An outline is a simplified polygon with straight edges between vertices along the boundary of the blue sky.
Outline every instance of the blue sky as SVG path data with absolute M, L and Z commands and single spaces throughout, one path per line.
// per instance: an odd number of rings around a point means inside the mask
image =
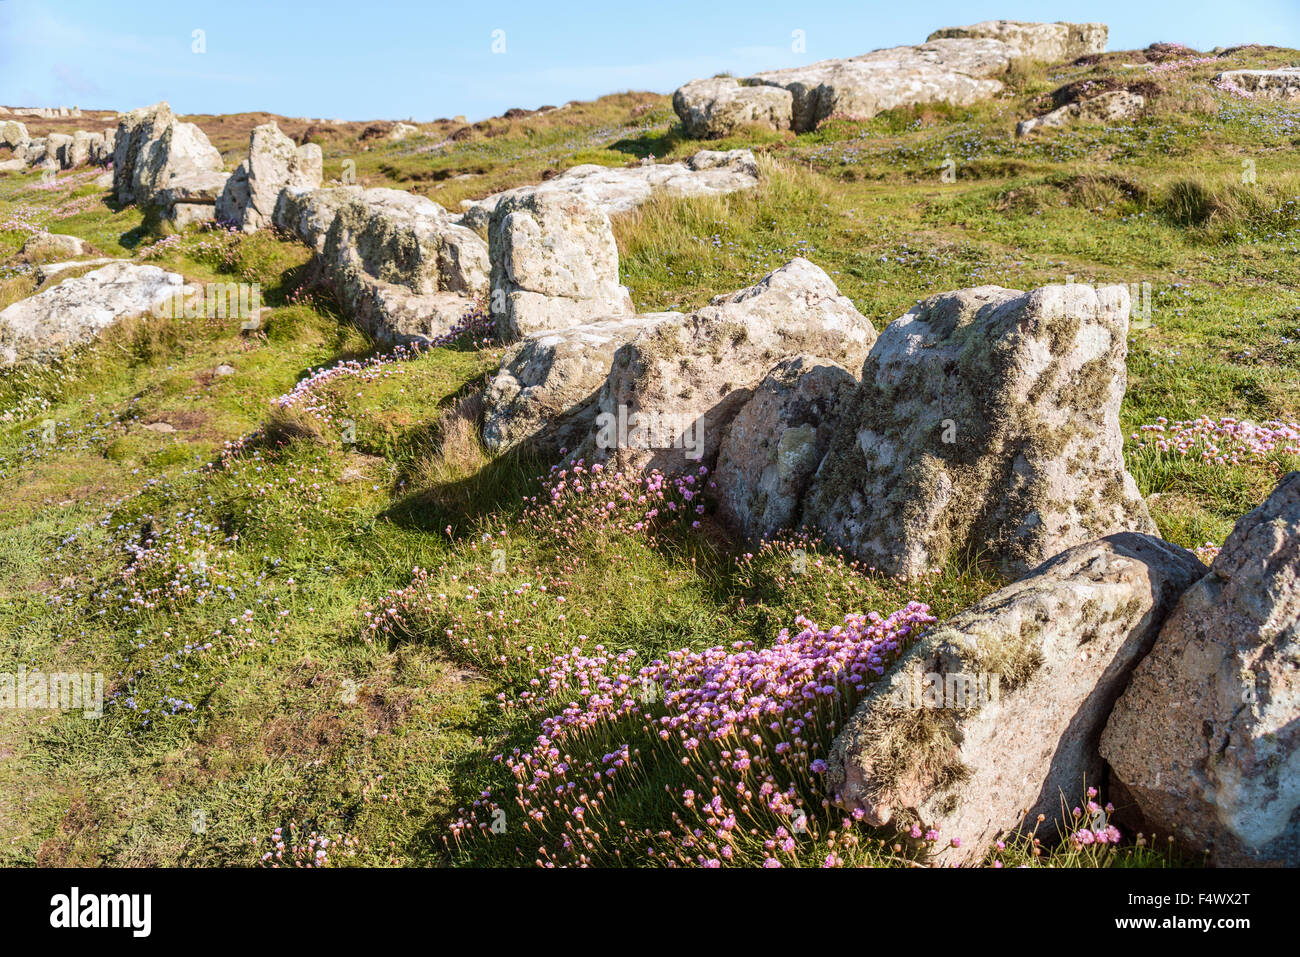
M 1201 49 L 1250 41 L 1300 48 L 1300 0 L 1183 0 L 1092 0 L 1085 2 L 934 0 L 922 3 L 833 0 L 801 5 L 782 0 L 683 0 L 519 2 L 388 2 L 384 0 L 325 0 L 288 4 L 269 0 L 70 2 L 55 0 L 0 0 L 0 103 L 21 106 L 70 106 L 122 110 L 166 99 L 181 113 L 220 113 L 261 110 L 292 116 L 429 120 L 463 113 L 472 121 L 514 107 L 534 107 L 634 88 L 668 92 L 687 80 L 725 70 L 741 74 L 920 41 L 935 28 L 989 19 L 1099 20 L 1110 24 L 1110 49 L 1138 48 L 1155 41 L 1178 41 Z M 792 52 L 794 30 L 803 30 L 806 52 Z M 494 31 L 504 31 L 504 52 L 493 53 Z M 193 52 L 195 30 L 203 30 L 204 53 Z

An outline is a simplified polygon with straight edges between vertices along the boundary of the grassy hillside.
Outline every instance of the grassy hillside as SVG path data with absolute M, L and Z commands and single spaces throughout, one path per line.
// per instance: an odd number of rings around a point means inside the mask
M 884 624 L 852 617 L 924 603 L 940 619 L 1003 584 L 973 561 L 904 585 L 796 535 L 749 551 L 712 520 L 708 476 L 664 488 L 605 475 L 547 474 L 552 463 L 488 455 L 476 441 L 477 391 L 501 358 L 499 344 L 464 341 L 416 355 L 381 355 L 307 276 L 308 250 L 282 237 L 195 230 L 170 238 L 77 173 L 43 186 L 32 173 L 0 178 L 0 307 L 38 288 L 17 251 L 34 228 L 82 236 L 105 253 L 156 263 L 195 279 L 259 281 L 272 314 L 262 330 L 242 332 L 236 319 L 127 321 L 57 365 L 0 374 L 0 662 L 36 669 L 103 672 L 109 704 L 101 721 L 41 710 L 0 712 L 0 864 L 251 865 L 259 862 L 353 864 L 890 864 L 910 861 L 928 838 L 887 839 L 826 807 L 816 764 L 856 699 L 851 693 L 788 710 L 742 739 L 659 731 L 669 686 L 635 674 L 654 659 L 725 676 L 749 662 L 779 666 L 781 629 L 812 642 L 833 625 L 891 634 L 926 621 L 918 609 Z M 417 190 L 448 206 L 577 165 L 686 157 L 699 148 L 754 148 L 766 174 L 758 191 L 718 198 L 657 201 L 616 221 L 623 275 L 639 310 L 685 309 L 752 282 L 797 254 L 820 264 L 879 330 L 929 293 L 988 283 L 1023 289 L 1063 281 L 1150 283 L 1150 316 L 1130 336 L 1126 459 L 1165 538 L 1190 548 L 1215 545 L 1300 457 L 1237 424 L 1300 421 L 1300 106 L 1240 100 L 1207 82 L 1221 68 L 1297 63 L 1296 51 L 1244 47 L 1213 62 L 1172 59 L 1138 71 L 1143 52 L 1109 54 L 1088 65 L 1017 70 L 1003 96 L 974 107 L 901 110 L 800 135 L 757 131 L 710 144 L 686 140 L 664 97 L 634 93 L 471 126 L 447 120 L 397 144 L 352 126 L 311 132 L 325 151 L 327 180 L 353 162 L 359 183 Z M 1015 121 L 1051 108 L 1054 92 L 1083 80 L 1102 86 L 1142 83 L 1150 112 L 1122 129 L 1085 126 L 1015 139 Z M 1162 865 L 1173 860 L 1160 841 L 1128 834 L 1118 850 L 1041 838 L 998 854 L 1005 864 Z M 241 122 L 197 118 L 234 166 L 247 139 Z M 1180 440 L 1173 423 L 1206 417 Z

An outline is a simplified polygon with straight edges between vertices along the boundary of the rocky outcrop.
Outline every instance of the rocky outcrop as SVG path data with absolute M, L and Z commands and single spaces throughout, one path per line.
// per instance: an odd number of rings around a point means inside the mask
M 179 122 L 166 102 L 122 114 L 115 136 L 114 161 L 114 192 L 118 202 L 160 206 L 164 216 L 178 223 L 214 218 L 216 198 L 224 187 L 225 175 L 221 156 L 195 124 Z
M 483 436 L 485 446 L 494 452 L 503 452 L 522 445 L 551 458 L 578 447 L 593 431 L 599 392 L 608 378 L 615 353 L 643 331 L 652 330 L 662 323 L 682 318 L 678 312 L 613 317 L 588 324 L 537 333 L 525 338 L 508 351 L 485 394 Z
M 1004 84 L 996 78 L 1016 59 L 1039 59 L 1055 62 L 1105 50 L 1107 30 L 1104 24 L 1049 24 L 993 21 L 937 31 L 923 44 L 878 50 L 857 57 L 823 61 L 804 66 L 759 73 L 744 79 L 718 78 L 694 81 L 680 88 L 674 96 L 674 108 L 690 136 L 720 136 L 742 124 L 809 132 L 831 116 L 865 120 L 887 109 L 926 103 L 968 105 L 999 92 Z M 782 96 L 765 95 L 756 89 L 764 85 L 779 88 L 791 94 L 788 113 Z
M 797 522 L 805 491 L 825 453 L 859 383 L 852 373 L 834 362 L 805 354 L 781 361 L 767 375 L 733 419 L 721 443 L 715 474 L 720 516 L 750 541 L 768 538 Z
M 66 279 L 56 286 L 0 310 L 0 365 L 8 365 L 20 360 L 43 358 L 90 339 L 107 326 L 122 318 L 146 314 L 159 304 L 181 292 L 184 288 L 182 276 L 150 265 L 115 263 L 80 276 Z
M 496 206 L 488 229 L 491 264 L 492 312 L 501 338 L 509 340 L 536 332 L 582 325 L 602 317 L 633 314 L 634 310 L 627 290 L 619 284 L 617 247 L 608 216 L 574 193 L 542 187 L 507 193 Z
M 1082 801 L 1087 787 L 1102 783 L 1103 767 L 1097 746 L 1102 729 L 1134 666 L 1150 648 L 1163 618 L 1205 569 L 1193 554 L 1153 536 L 1123 533 L 1066 550 L 1025 577 L 928 632 L 876 682 L 832 745 L 827 784 L 847 809 L 862 809 L 866 823 L 938 830 L 935 864 L 978 864 L 1000 835 L 1034 827 L 1040 814 L 1045 817 L 1037 833 L 1052 836 L 1071 823 L 1062 810 Z
M 32 141 L 25 125 L 21 121 L 7 120 L 0 123 L 0 147 L 7 147 L 15 151 L 25 146 Z
M 115 134 L 114 164 L 114 194 L 118 202 L 124 204 L 136 201 L 135 166 L 143 151 L 147 152 L 146 145 L 155 142 L 169 123 L 175 120 L 168 104 L 164 102 L 150 107 L 144 107 L 121 114 Z
M 1222 88 L 1257 98 L 1288 100 L 1300 98 L 1300 68 L 1291 67 L 1271 70 L 1236 70 L 1220 72 L 1214 79 L 1215 84 Z
M 20 256 L 24 261 L 32 263 L 88 255 L 94 251 L 88 243 L 76 236 L 43 232 L 31 234 L 20 250 Z
M 929 35 L 928 42 L 943 39 L 996 39 L 1008 45 L 1017 57 L 1053 63 L 1071 61 L 1083 56 L 1105 53 L 1108 39 L 1108 26 L 1102 23 L 1042 23 L 1002 20 L 979 22 L 971 26 L 942 28 Z
M 1194 856 L 1209 850 L 1211 863 L 1222 866 L 1300 866 L 1300 471 L 1286 475 L 1266 502 L 1239 520 L 1206 575 L 1185 593 L 1114 709 L 1101 740 L 1101 753 L 1135 800 L 1143 818 L 1160 833 L 1173 836 Z
M 544 187 L 549 190 L 568 192 L 578 196 L 609 216 L 633 210 L 649 200 L 656 194 L 677 197 L 725 194 L 755 187 L 760 181 L 759 169 L 752 151 L 741 149 L 724 152 L 701 150 L 684 162 L 662 163 L 647 162 L 631 167 L 606 167 L 590 164 L 576 166 L 545 182 Z M 528 186 L 491 195 L 481 200 L 462 202 L 463 224 L 486 237 L 491 215 L 503 197 L 530 191 L 539 187 Z
M 25 166 L 39 166 L 51 168 L 57 168 L 57 162 L 51 157 L 47 157 L 46 137 L 39 137 L 30 140 L 24 145 L 17 148 L 14 152 L 15 158 L 20 159 Z
M 857 367 L 876 338 L 875 330 L 818 266 L 798 257 L 748 288 L 714 298 L 708 306 L 688 315 L 666 319 L 643 331 L 615 353 L 609 377 L 599 393 L 596 426 L 576 454 L 590 463 L 600 461 L 631 471 L 658 469 L 667 474 L 713 465 L 730 422 L 778 360 L 801 354 L 820 356 L 847 367 Z
M 88 132 L 79 130 L 70 135 L 69 141 L 58 154 L 60 164 L 63 169 L 69 169 L 84 165 L 90 161 L 93 135 Z
M 731 77 L 716 77 L 689 82 L 675 91 L 672 106 L 682 122 L 688 136 L 696 138 L 718 138 L 729 135 L 748 126 L 759 126 L 779 130 L 789 130 L 793 121 L 793 96 L 785 88 L 759 83 L 743 82 Z
M 860 389 L 809 490 L 803 519 L 869 566 L 907 576 L 919 575 L 961 553 L 997 563 L 1006 574 L 1019 575 L 1067 547 L 1120 531 L 1156 532 L 1144 503 L 1123 464 L 1119 409 L 1125 390 L 1129 299 L 1126 287 L 1048 286 L 1029 293 L 989 286 L 946 293 L 923 301 L 885 329 L 864 364 Z
M 112 129 L 108 129 L 100 133 L 91 134 L 89 161 L 95 165 L 106 166 L 113 160 L 116 132 Z
M 250 135 L 249 155 L 230 176 L 216 202 L 215 216 L 219 221 L 236 225 L 247 233 L 272 225 L 281 194 L 286 189 L 313 190 L 321 185 L 323 162 L 321 150 L 315 143 L 297 146 L 273 121 L 254 128 Z
M 486 246 L 475 233 L 457 224 L 441 206 L 423 197 L 399 190 L 346 188 L 314 191 L 309 196 L 321 197 L 320 208 L 334 211 L 323 244 L 320 263 L 352 317 L 386 344 L 425 342 L 441 337 L 475 307 L 475 300 L 487 296 L 488 263 Z M 319 221 L 309 213 L 298 216 L 309 224 Z
M 999 41 L 988 39 L 944 39 L 920 45 L 879 50 L 855 58 L 823 61 L 806 66 L 755 74 L 750 80 L 781 87 L 792 93 L 792 129 L 801 132 L 814 129 L 831 115 L 864 120 L 888 109 L 915 104 L 940 102 L 966 106 L 1001 91 L 1003 84 L 995 77 L 1007 71 L 1015 52 Z
M 66 169 L 72 167 L 69 161 L 73 139 L 71 135 L 55 132 L 47 135 L 45 139 L 45 150 L 42 160 L 47 161 L 57 169 Z
M 359 187 L 353 186 L 309 190 L 305 189 L 286 188 L 280 195 L 273 218 L 273 225 L 296 236 L 318 253 L 323 255 L 330 227 L 342 206 L 354 200 L 364 191 Z
M 1040 128 L 1059 128 L 1076 122 L 1097 123 L 1110 123 L 1137 115 L 1145 106 L 1145 99 L 1142 95 L 1122 90 L 1114 90 L 1081 100 L 1069 103 L 1046 114 L 1022 121 L 1017 125 L 1016 136 L 1025 136 Z
M 22 123 L 10 121 L 0 124 L 0 147 L 9 146 L 13 154 L 8 168 L 16 170 L 35 165 L 58 169 L 70 169 L 90 163 L 105 165 L 112 159 L 111 139 L 106 140 L 105 134 L 78 130 L 71 134 L 55 133 L 33 140 Z

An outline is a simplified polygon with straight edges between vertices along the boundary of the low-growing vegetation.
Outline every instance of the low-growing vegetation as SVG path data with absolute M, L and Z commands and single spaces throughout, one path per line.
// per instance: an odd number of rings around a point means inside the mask
M 994 571 L 967 559 L 908 583 L 860 566 L 802 531 L 746 546 L 715 519 L 712 475 L 641 479 L 485 449 L 478 439 L 481 391 L 505 350 L 476 323 L 431 349 L 384 351 L 353 325 L 310 267 L 310 250 L 272 229 L 248 236 L 213 227 L 171 232 L 110 200 L 91 174 L 0 177 L 0 308 L 41 288 L 19 249 L 40 229 L 77 235 L 106 255 L 157 264 L 196 281 L 258 282 L 268 318 L 254 330 L 232 320 L 138 317 L 54 362 L 0 371 L 0 657 L 14 667 L 104 674 L 103 718 L 28 709 L 0 713 L 0 864 L 324 866 L 377 865 L 908 866 L 960 835 L 877 830 L 837 808 L 822 783 L 830 742 L 874 678 L 925 629 L 1005 584 Z M 988 283 L 1023 289 L 1056 282 L 1130 283 L 1139 305 L 1129 343 L 1125 459 L 1164 537 L 1207 557 L 1300 459 L 1300 173 L 1300 106 L 1249 100 L 1208 83 L 1219 69 L 1289 63 L 1294 51 L 1243 47 L 1213 59 L 1153 55 L 1149 113 L 1123 127 L 1081 126 L 1015 139 L 1015 120 L 1122 81 L 1133 51 L 1070 66 L 1018 68 L 1004 95 L 972 107 L 895 109 L 863 123 L 837 119 L 806 135 L 757 131 L 706 144 L 686 138 L 665 97 L 636 93 L 474 124 L 444 120 L 397 144 L 353 126 L 290 132 L 323 146 L 327 180 L 352 159 L 360 183 L 417 190 L 448 206 L 587 162 L 614 165 L 745 146 L 761 157 L 759 189 L 703 199 L 659 198 L 615 221 L 623 274 L 638 310 L 686 310 L 749 284 L 797 255 L 819 264 L 878 330 L 930 294 Z M 1038 833 L 1000 845 L 990 866 L 1163 866 L 1182 863 L 1159 836 L 1093 826 L 1107 794 L 1078 794 L 1070 834 Z M 221 149 L 234 151 L 246 129 L 231 127 Z

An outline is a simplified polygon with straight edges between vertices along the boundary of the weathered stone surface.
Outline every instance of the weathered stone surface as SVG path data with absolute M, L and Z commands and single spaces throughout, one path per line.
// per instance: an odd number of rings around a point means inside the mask
M 1053 63 L 1074 60 L 1081 56 L 1105 53 L 1108 37 L 1108 26 L 1102 23 L 1043 23 L 1001 20 L 981 22 L 970 26 L 942 28 L 929 35 L 928 41 L 953 38 L 990 38 L 1004 42 L 1015 51 L 1017 57 Z
M 1034 826 L 1039 813 L 1047 818 L 1038 832 L 1054 835 L 1066 809 L 1082 802 L 1087 787 L 1101 783 L 1103 770 L 1097 743 L 1110 710 L 1135 665 L 1150 648 L 1163 618 L 1205 568 L 1191 553 L 1153 536 L 1123 533 L 1067 549 L 1025 577 L 928 632 L 876 682 L 832 745 L 827 783 L 847 809 L 862 808 L 869 824 L 932 827 L 940 832 L 936 864 L 977 864 L 1000 834 Z
M 108 129 L 100 133 L 91 134 L 89 153 L 89 161 L 97 165 L 106 166 L 113 160 L 115 141 L 115 130 Z
M 113 164 L 115 196 L 121 204 L 135 201 L 134 168 L 144 146 L 159 137 L 164 129 L 175 119 L 168 104 L 163 102 L 153 106 L 136 109 L 121 115 L 115 133 L 115 142 Z
M 1006 44 L 994 39 L 943 39 L 924 44 L 879 50 L 854 58 L 823 61 L 811 65 L 755 74 L 750 80 L 781 87 L 792 93 L 792 126 L 799 132 L 815 129 L 821 121 L 833 115 L 861 119 L 869 118 L 886 109 L 921 103 L 941 102 L 965 106 L 1001 91 L 1002 83 L 993 77 L 1006 71 L 1015 53 Z
M 71 167 L 70 158 L 70 153 L 73 142 L 73 137 L 67 134 L 59 133 L 49 133 L 46 138 L 46 158 L 51 159 L 58 168 L 67 169 Z
M 14 152 L 16 157 L 20 157 L 26 165 L 34 165 L 43 164 L 46 158 L 46 137 L 39 137 L 29 141 L 24 145 L 17 148 Z
M 673 97 L 673 107 L 689 136 L 696 138 L 721 138 L 747 126 L 759 126 L 779 130 L 790 130 L 793 120 L 793 98 L 790 92 L 780 87 L 743 82 L 731 77 L 716 77 L 692 81 L 677 89 Z
M 544 184 L 545 189 L 569 192 L 579 196 L 609 216 L 633 210 L 649 200 L 653 195 L 680 196 L 719 195 L 756 187 L 760 179 L 757 163 L 751 150 L 738 149 L 729 151 L 701 150 L 684 162 L 662 163 L 645 163 L 635 166 L 614 168 L 588 164 L 572 167 Z M 463 224 L 486 237 L 491 215 L 503 197 L 533 190 L 539 187 L 529 186 L 491 195 L 479 201 L 462 201 Z
M 884 330 L 864 365 L 861 388 L 808 493 L 804 519 L 868 565 L 905 576 L 917 576 L 959 554 L 981 555 L 1011 574 L 1021 574 L 1064 548 L 1120 531 L 1156 532 L 1144 503 L 1123 464 L 1119 409 L 1125 390 L 1129 299 L 1126 287 L 1071 284 L 1024 292 L 986 285 L 927 298 Z
M 1122 90 L 1114 90 L 1067 104 L 1046 114 L 1022 121 L 1017 125 L 1016 136 L 1025 136 L 1037 129 L 1062 127 L 1074 122 L 1108 123 L 1137 115 L 1145 106 L 1145 99 L 1142 95 Z
M 21 121 L 8 120 L 0 123 L 0 145 L 15 150 L 26 145 L 32 141 L 26 127 Z
M 146 143 L 137 161 L 133 174 L 135 202 L 150 203 L 161 191 L 212 173 L 223 173 L 224 169 L 220 154 L 196 125 L 174 121 L 165 128 L 157 139 Z
M 114 185 L 116 198 L 122 203 L 133 202 L 142 205 L 163 205 L 165 214 L 174 219 L 185 217 L 171 210 L 165 199 L 174 195 L 188 184 L 213 182 L 212 174 L 223 174 L 224 167 L 220 154 L 195 124 L 179 122 L 165 102 L 121 115 L 115 138 L 114 165 Z M 199 205 L 197 200 L 188 200 L 185 205 Z
M 1185 593 L 1113 711 L 1101 740 L 1101 753 L 1136 801 L 1146 821 L 1163 834 L 1172 835 L 1194 854 L 1210 849 L 1212 863 L 1222 866 L 1300 866 L 1300 471 L 1286 475 L 1266 502 L 1239 520 L 1206 575 Z
M 308 229 L 309 236 L 331 210 L 333 214 L 320 251 L 321 264 L 353 318 L 385 343 L 402 343 L 433 340 L 449 331 L 453 325 L 476 307 L 475 299 L 487 296 L 488 262 L 486 245 L 475 233 L 457 224 L 442 207 L 424 197 L 398 190 L 346 187 L 336 190 L 315 190 L 306 196 L 286 189 L 292 210 L 282 206 L 282 217 Z
M 107 257 L 94 258 L 59 262 L 44 262 L 36 265 L 35 274 L 39 283 L 44 283 L 60 273 L 73 269 L 83 268 L 106 265 L 112 263 L 129 262 L 129 260 Z
M 733 419 L 721 444 L 715 476 L 721 517 L 751 540 L 766 539 L 797 522 L 804 494 L 859 384 L 853 374 L 838 364 L 806 354 L 780 361 L 767 375 Z
M 599 396 L 597 430 L 583 442 L 579 455 L 589 462 L 610 461 L 615 467 L 636 471 L 658 469 L 668 474 L 715 464 L 722 438 L 735 415 L 778 360 L 803 353 L 819 356 L 856 369 L 877 336 L 874 329 L 819 267 L 798 257 L 748 288 L 716 297 L 700 311 L 664 321 L 642 331 L 615 354 L 610 375 Z
M 690 135 L 705 136 L 721 135 L 738 123 L 754 122 L 780 129 L 811 130 L 829 116 L 867 119 L 884 110 L 909 105 L 940 102 L 964 106 L 999 92 L 1003 84 L 996 78 L 1016 59 L 1066 60 L 1105 50 L 1107 31 L 1105 24 L 1048 24 L 1007 21 L 990 21 L 967 27 L 953 27 L 934 32 L 925 44 L 877 50 L 858 57 L 823 61 L 804 66 L 759 73 L 744 79 L 697 80 L 677 90 L 673 105 Z M 783 99 L 764 99 L 754 88 L 759 84 L 777 87 L 791 93 L 788 123 Z
M 58 156 L 62 168 L 70 169 L 84 165 L 90 161 L 92 138 L 92 134 L 79 130 L 70 135 L 68 142 L 60 149 Z
M 0 364 L 11 364 L 17 360 L 47 356 L 92 338 L 101 330 L 121 318 L 143 314 L 184 289 L 182 276 L 150 265 L 115 263 L 78 277 L 66 279 L 56 286 L 0 310 Z
M 574 193 L 541 187 L 509 193 L 496 205 L 489 228 L 489 242 L 493 315 L 502 338 L 510 339 L 536 332 L 584 324 L 596 318 L 634 313 L 629 293 L 618 282 L 618 252 L 610 221 L 603 212 Z
M 399 122 L 398 121 L 388 133 L 388 139 L 395 141 L 400 141 L 419 133 L 419 128 L 410 124 Z
M 272 224 L 281 193 L 284 189 L 313 190 L 320 186 L 322 175 L 322 154 L 319 145 L 309 143 L 299 147 L 272 122 L 254 128 L 250 136 L 249 157 L 236 168 L 217 202 L 216 219 L 235 224 L 248 234 Z
M 582 325 L 532 334 L 511 348 L 485 394 L 483 436 L 486 447 L 498 453 L 523 444 L 549 457 L 576 448 L 593 431 L 598 393 L 608 377 L 615 352 L 642 331 L 681 317 L 678 312 L 614 317 Z
M 1213 80 L 1218 85 L 1239 90 L 1258 98 L 1286 100 L 1300 98 L 1300 68 L 1295 67 L 1270 70 L 1237 70 L 1220 72 Z
M 278 201 L 273 219 L 274 225 L 295 235 L 319 254 L 323 254 L 329 230 L 340 208 L 361 194 L 361 187 L 352 186 L 317 189 L 312 190 L 288 188 L 282 192 Z
M 32 234 L 21 248 L 20 255 L 26 262 L 34 262 L 87 255 L 93 251 L 87 242 L 75 236 L 43 232 Z

